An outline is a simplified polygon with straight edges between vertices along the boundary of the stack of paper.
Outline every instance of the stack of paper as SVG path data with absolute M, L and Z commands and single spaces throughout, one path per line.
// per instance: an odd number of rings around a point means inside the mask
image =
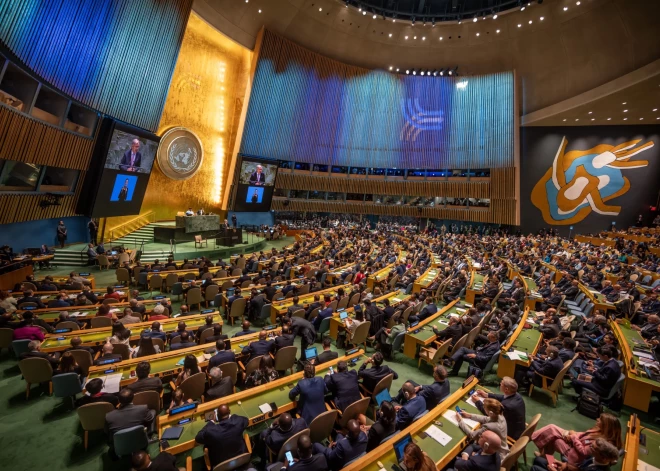
M 265 403 L 261 405 L 260 404 L 259 408 L 263 414 L 265 414 L 271 412 L 272 410 L 271 406 L 267 403 Z
M 637 466 L 637 471 L 660 471 L 660 469 L 649 464 L 643 461 L 638 459 Z
M 456 418 L 457 412 L 454 410 L 448 410 L 443 413 L 443 417 L 458 427 L 458 422 Z M 471 419 L 463 418 L 462 420 L 469 428 L 474 429 L 479 423 Z
M 434 425 L 431 425 L 426 431 L 427 434 L 443 446 L 445 446 L 451 441 L 451 437 L 447 434 Z
M 102 392 L 109 393 L 114 393 L 119 392 L 120 388 L 120 384 L 122 377 L 122 373 L 116 373 L 100 377 L 103 382 L 103 387 Z
M 637 356 L 637 357 L 646 359 L 651 360 L 655 360 L 654 356 L 650 353 L 644 352 L 637 350 L 633 350 L 633 355 Z

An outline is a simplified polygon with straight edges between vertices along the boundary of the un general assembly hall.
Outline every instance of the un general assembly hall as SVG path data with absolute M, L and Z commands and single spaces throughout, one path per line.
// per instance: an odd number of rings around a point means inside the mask
M 0 466 L 3 470 L 126 471 L 660 471 L 660 0 L 1 0 L 0 5 Z

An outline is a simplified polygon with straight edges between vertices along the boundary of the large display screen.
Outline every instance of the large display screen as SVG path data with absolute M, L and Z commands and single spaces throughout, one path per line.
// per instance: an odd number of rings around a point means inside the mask
M 278 168 L 277 164 L 267 160 L 243 157 L 241 164 L 236 193 L 234 207 L 234 211 L 253 212 L 259 212 L 268 211 L 270 207 Z
M 141 130 L 115 122 L 104 154 L 105 159 L 101 175 L 98 181 L 97 190 L 92 211 L 92 217 L 105 217 L 138 214 L 145 194 L 158 146 L 157 136 Z

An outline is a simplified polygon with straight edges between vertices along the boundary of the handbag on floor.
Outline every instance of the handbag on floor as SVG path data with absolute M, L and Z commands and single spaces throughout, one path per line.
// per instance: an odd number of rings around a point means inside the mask
M 577 409 L 580 414 L 593 419 L 597 419 L 601 414 L 603 409 L 600 396 L 594 391 L 584 388 L 578 400 L 577 407 L 573 410 Z

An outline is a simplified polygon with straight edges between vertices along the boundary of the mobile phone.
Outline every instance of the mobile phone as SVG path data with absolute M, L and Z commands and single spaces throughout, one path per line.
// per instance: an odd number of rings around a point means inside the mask
M 457 413 L 461 413 L 462 411 L 459 406 L 455 406 L 457 407 L 455 409 Z
M 289 451 L 288 450 L 285 454 L 286 459 L 288 460 L 289 466 L 293 465 L 294 463 L 293 457 L 291 452 Z
M 160 441 L 161 449 L 164 450 L 168 448 L 169 448 L 169 442 L 166 440 L 162 440 Z

